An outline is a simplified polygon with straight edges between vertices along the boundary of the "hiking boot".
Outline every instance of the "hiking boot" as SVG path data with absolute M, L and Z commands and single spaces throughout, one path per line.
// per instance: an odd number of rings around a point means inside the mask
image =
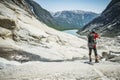
M 98 58 L 97 60 L 96 58 L 95 63 L 99 63 Z
M 92 59 L 90 54 L 89 57 L 89 62 L 92 62 Z
M 92 59 L 90 59 L 89 62 L 92 62 Z

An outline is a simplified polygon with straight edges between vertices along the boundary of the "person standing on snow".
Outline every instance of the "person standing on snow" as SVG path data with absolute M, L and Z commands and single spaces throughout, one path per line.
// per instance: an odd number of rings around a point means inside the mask
M 98 63 L 99 62 L 98 57 L 96 45 L 96 39 L 99 38 L 100 38 L 98 34 L 96 33 L 94 29 L 88 34 L 88 41 L 89 55 L 89 61 L 92 62 L 91 53 L 92 55 L 92 50 L 94 50 L 95 58 L 95 63 Z

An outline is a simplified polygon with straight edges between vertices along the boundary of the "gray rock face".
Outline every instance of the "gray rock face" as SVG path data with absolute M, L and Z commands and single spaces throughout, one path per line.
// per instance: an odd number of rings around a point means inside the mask
M 52 15 L 59 25 L 60 25 L 67 29 L 80 29 L 81 28 L 89 22 L 93 20 L 94 18 L 98 17 L 99 14 L 91 12 L 84 11 L 78 10 L 74 10 L 72 11 L 62 11 L 54 13 L 54 15 L 52 12 Z
M 79 48 L 86 45 L 86 41 L 84 40 L 71 35 L 60 32 L 49 27 L 42 22 L 38 20 L 35 16 L 33 12 L 29 6 L 29 3 L 24 0 L 1 0 L 0 3 L 0 57 L 10 60 L 15 60 L 20 62 L 29 61 L 37 61 L 35 60 L 42 61 L 59 61 L 70 60 L 77 57 L 81 58 L 86 55 L 85 54 L 83 54 L 87 52 L 85 49 Z M 82 50 L 82 54 L 81 52 Z
M 83 28 L 81 33 L 86 33 L 90 30 L 92 29 L 96 29 L 96 31 L 97 31 L 102 34 L 102 35 L 111 37 L 120 35 L 120 1 L 118 0 L 112 0 L 110 4 L 108 6 L 99 17 L 95 19 L 91 22 L 85 26 L 83 27 L 85 28 Z

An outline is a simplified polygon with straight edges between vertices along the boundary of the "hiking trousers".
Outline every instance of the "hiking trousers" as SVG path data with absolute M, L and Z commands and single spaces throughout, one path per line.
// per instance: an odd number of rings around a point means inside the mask
M 95 48 L 89 48 L 89 55 L 93 54 L 92 53 L 92 49 L 94 52 L 95 56 L 99 55 L 97 53 L 97 49 Z
M 95 58 L 95 63 L 99 63 L 98 58 L 97 49 L 95 48 L 89 48 L 89 61 L 92 62 L 91 53 L 92 55 L 92 50 L 94 50 Z

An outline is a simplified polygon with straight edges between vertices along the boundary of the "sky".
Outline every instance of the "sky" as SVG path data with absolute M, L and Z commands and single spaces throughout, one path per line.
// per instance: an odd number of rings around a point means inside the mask
M 41 7 L 49 11 L 54 12 L 66 10 L 79 10 L 90 11 L 98 13 L 101 13 L 107 6 L 110 2 L 112 0 L 33 0 L 35 1 L 41 5 Z

